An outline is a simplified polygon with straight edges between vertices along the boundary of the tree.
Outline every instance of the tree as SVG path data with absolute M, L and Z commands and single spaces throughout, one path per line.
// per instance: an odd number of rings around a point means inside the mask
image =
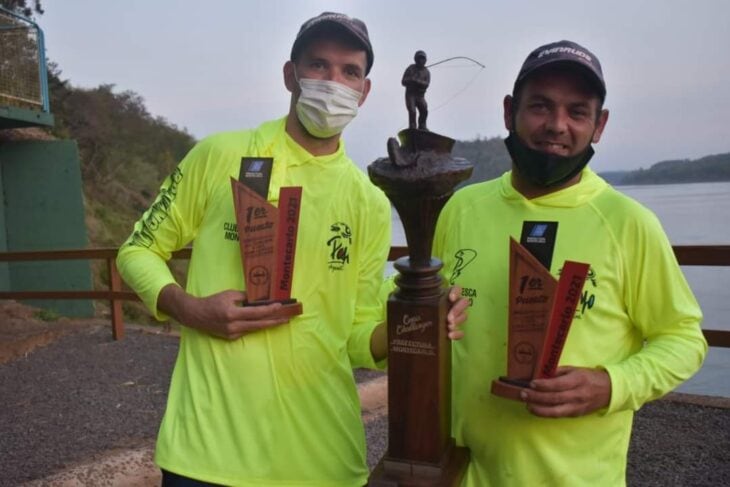
M 0 6 L 15 13 L 17 13 L 29 18 L 32 18 L 34 13 L 41 15 L 44 13 L 40 0 L 26 1 L 28 0 L 0 0 Z
M 474 169 L 471 177 L 466 181 L 459 185 L 462 186 L 492 179 L 500 176 L 505 172 L 509 170 L 511 166 L 511 161 L 502 137 L 494 137 L 490 138 L 476 138 L 470 141 L 457 141 L 452 152 L 457 157 L 462 157 L 474 164 Z

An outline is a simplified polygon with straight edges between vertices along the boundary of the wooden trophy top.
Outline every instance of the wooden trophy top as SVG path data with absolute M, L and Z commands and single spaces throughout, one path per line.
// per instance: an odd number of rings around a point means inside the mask
M 426 130 L 406 129 L 398 134 L 402 145 L 394 138 L 389 139 L 387 146 L 389 157 L 378 159 L 368 166 L 368 173 L 374 184 L 382 189 L 394 205 L 400 216 L 404 227 L 409 250 L 410 262 L 412 266 L 431 266 L 431 251 L 436 222 L 441 209 L 453 192 L 458 183 L 468 178 L 473 170 L 473 165 L 465 159 L 453 157 L 450 153 L 454 140 Z

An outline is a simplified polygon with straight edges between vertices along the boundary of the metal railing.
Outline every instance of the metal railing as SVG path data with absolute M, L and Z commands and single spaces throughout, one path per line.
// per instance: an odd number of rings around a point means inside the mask
M 124 338 L 124 326 L 122 308 L 122 300 L 139 301 L 138 296 L 123 285 L 115 263 L 118 249 L 114 248 L 91 249 L 14 252 L 0 253 L 0 262 L 54 261 L 59 260 L 89 260 L 98 259 L 105 260 L 108 273 L 108 290 L 61 291 L 0 291 L 0 299 L 24 300 L 29 299 L 79 299 L 108 300 L 110 305 L 112 333 L 114 339 L 118 340 Z M 730 245 L 684 245 L 672 247 L 680 264 L 686 266 L 730 266 Z M 710 346 L 730 348 L 730 331 L 715 329 L 702 329 Z M 407 247 L 391 247 L 388 260 L 392 261 L 407 254 Z M 172 259 L 190 259 L 192 249 L 186 248 L 172 253 Z
M 47 71 L 43 31 L 36 23 L 29 19 L 4 8 L 0 7 L 0 105 L 8 105 L 50 112 L 49 102 Z

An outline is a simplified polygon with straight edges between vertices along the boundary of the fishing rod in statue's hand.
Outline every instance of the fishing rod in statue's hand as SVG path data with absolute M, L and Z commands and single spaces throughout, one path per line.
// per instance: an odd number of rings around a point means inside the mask
M 458 96 L 469 88 L 473 83 L 485 67 L 483 64 L 469 57 L 465 56 L 457 56 L 453 57 L 450 57 L 426 66 L 428 68 L 429 68 L 445 63 L 455 60 L 465 60 L 469 61 L 473 63 L 480 68 L 465 85 L 454 94 L 445 101 L 435 107 L 432 111 L 435 111 L 443 107 L 449 103 Z
M 477 61 L 469 57 L 463 56 L 454 56 L 456 57 L 452 57 L 444 59 L 426 66 L 428 68 L 450 61 L 460 59 L 464 59 L 470 61 L 484 69 L 485 67 L 486 66 Z

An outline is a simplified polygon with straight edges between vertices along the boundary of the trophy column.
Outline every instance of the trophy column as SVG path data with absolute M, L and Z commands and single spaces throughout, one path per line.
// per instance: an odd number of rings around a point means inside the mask
M 396 486 L 451 486 L 460 484 L 470 457 L 466 448 L 455 446 L 451 434 L 451 347 L 447 336 L 446 317 L 449 306 L 447 292 L 439 275 L 442 263 L 431 257 L 432 243 L 438 214 L 459 182 L 469 177 L 473 166 L 465 160 L 450 156 L 453 140 L 428 131 L 409 129 L 399 132 L 401 146 L 394 138 L 388 141 L 389 158 L 378 159 L 368 167 L 371 180 L 384 191 L 397 210 L 403 222 L 410 256 L 397 259 L 395 266 L 399 273 L 395 281 L 398 288 L 389 298 L 387 311 L 388 325 L 388 451 L 371 474 L 368 485 L 373 487 Z

